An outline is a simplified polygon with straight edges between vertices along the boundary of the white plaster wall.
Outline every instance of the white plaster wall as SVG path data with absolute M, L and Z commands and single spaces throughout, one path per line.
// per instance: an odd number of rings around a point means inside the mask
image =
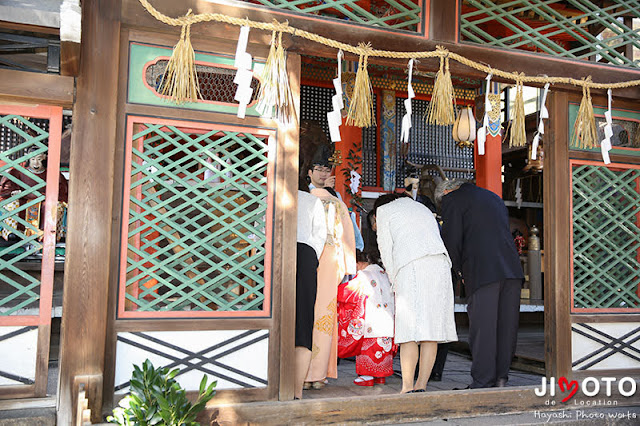
M 640 362 L 622 354 L 618 353 L 611 355 L 614 351 L 609 348 L 573 367 L 575 371 L 581 367 L 604 355 L 609 355 L 607 358 L 587 369 L 589 370 L 630 369 L 636 369 L 640 368 Z M 600 349 L 603 345 L 572 330 L 572 363 Z M 615 338 L 619 338 L 628 333 L 640 327 L 640 323 L 589 323 L 587 325 L 603 332 Z M 586 333 L 595 337 L 599 340 L 609 343 L 612 340 L 585 328 L 579 324 L 573 324 L 572 327 L 579 329 Z M 640 351 L 640 341 L 636 341 L 631 346 Z M 634 333 L 625 340 L 629 340 L 637 337 L 638 333 Z M 638 356 L 638 352 L 626 351 Z
M 261 330 L 227 345 L 222 343 L 245 333 L 249 330 L 209 330 L 207 331 L 180 331 L 142 332 L 146 335 L 178 347 L 194 352 L 206 351 L 202 355 L 209 357 L 219 355 L 239 346 L 246 345 L 248 346 L 231 352 L 215 360 L 229 367 L 249 374 L 265 381 L 267 380 L 268 366 L 268 330 Z M 140 365 L 148 358 L 156 368 L 174 363 L 174 358 L 182 359 L 188 356 L 177 349 L 169 348 L 161 343 L 155 343 L 132 333 L 119 333 L 116 351 L 116 363 L 115 386 L 119 385 L 130 380 L 134 365 Z M 201 366 L 209 370 L 246 383 L 246 385 L 241 385 L 215 375 L 209 375 L 208 381 L 217 380 L 216 389 L 238 389 L 246 387 L 267 387 L 264 383 L 243 376 L 224 367 L 207 362 Z M 180 375 L 175 378 L 186 390 L 197 390 L 204 373 L 195 369 Z M 145 345 L 147 349 L 139 348 L 120 340 L 121 337 Z M 197 357 L 189 361 L 192 364 L 198 364 L 204 361 Z M 182 362 L 175 367 L 182 369 L 189 367 L 188 363 Z M 259 341 L 249 344 L 253 340 L 263 336 L 267 336 Z M 115 393 L 125 393 L 129 388 L 125 388 Z M 217 345 L 221 346 L 213 350 L 209 349 Z
M 6 339 L 0 341 L 0 369 L 4 372 L 25 378 L 35 380 L 36 361 L 37 351 L 38 328 L 35 328 L 19 335 Z M 14 327 L 0 326 L 0 337 L 4 336 L 22 328 L 22 326 Z M 23 383 L 0 376 L 0 385 L 21 385 Z

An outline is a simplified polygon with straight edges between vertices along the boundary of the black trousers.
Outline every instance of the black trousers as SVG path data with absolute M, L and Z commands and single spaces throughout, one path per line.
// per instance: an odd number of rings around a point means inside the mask
M 478 288 L 468 297 L 469 341 L 472 357 L 471 375 L 472 381 L 471 388 L 482 388 L 495 386 L 497 382 L 506 383 L 512 359 L 515 353 L 519 316 L 520 297 L 522 280 L 505 280 L 486 285 Z
M 295 346 L 300 346 L 305 347 L 310 350 L 312 349 L 312 337 L 314 321 L 314 310 L 317 292 L 317 276 L 318 260 L 315 250 L 311 247 L 303 243 L 297 243 L 297 260 L 296 283 L 296 313 L 295 336 Z
M 432 374 L 438 374 L 442 375 L 445 365 L 450 343 L 438 343 L 437 348 L 437 352 L 431 375 Z

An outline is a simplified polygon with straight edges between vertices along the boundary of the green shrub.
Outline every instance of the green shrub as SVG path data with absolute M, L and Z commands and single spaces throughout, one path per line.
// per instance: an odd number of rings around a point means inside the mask
M 113 410 L 113 416 L 106 417 L 108 422 L 126 426 L 148 426 L 157 425 L 180 426 L 197 426 L 195 419 L 197 415 L 214 395 L 217 382 L 213 382 L 207 387 L 207 378 L 205 374 L 200 383 L 198 399 L 193 406 L 186 396 L 186 392 L 177 382 L 174 378 L 178 373 L 179 369 L 169 371 L 168 367 L 155 369 L 152 363 L 148 359 L 143 363 L 142 368 L 135 366 L 130 383 L 130 394 L 121 400 L 118 407 Z

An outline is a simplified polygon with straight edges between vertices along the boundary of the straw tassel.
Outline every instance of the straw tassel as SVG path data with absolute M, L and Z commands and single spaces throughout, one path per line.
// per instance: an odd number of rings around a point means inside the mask
M 179 104 L 189 101 L 196 101 L 200 95 L 198 79 L 195 64 L 195 53 L 190 40 L 190 29 L 191 23 L 182 26 L 181 36 L 179 42 L 175 45 L 171 56 L 161 82 L 162 94 L 168 96 L 175 102 Z M 190 8 L 186 16 L 190 16 L 192 12 Z
M 272 110 L 275 105 L 275 100 L 277 93 L 277 89 L 275 85 L 277 77 L 276 62 L 276 46 L 277 42 L 276 35 L 276 31 L 273 31 L 269 53 L 265 65 L 261 74 L 261 83 L 258 95 L 258 102 L 255 109 L 263 116 L 271 118 Z
M 583 97 L 579 108 L 574 127 L 573 135 L 571 141 L 571 146 L 587 149 L 593 148 L 597 146 L 597 132 L 589 87 L 586 85 L 583 86 Z M 588 82 L 592 81 L 590 76 L 584 81 Z
M 358 69 L 355 80 L 353 93 L 348 112 L 346 125 L 354 125 L 358 127 L 371 127 L 373 120 L 373 101 L 372 88 L 369 77 L 367 68 L 368 64 L 368 54 L 360 54 Z M 370 50 L 370 44 L 365 45 L 361 43 L 359 46 L 360 49 Z
M 523 94 L 523 84 L 521 79 L 516 79 L 516 94 L 514 104 L 514 112 L 511 125 L 509 147 L 522 147 L 527 146 L 525 122 L 525 116 Z
M 271 46 L 268 57 L 261 75 L 261 85 L 258 97 L 257 111 L 263 116 L 268 117 L 273 117 L 282 123 L 289 123 L 294 118 L 295 112 L 291 94 L 290 87 L 286 65 L 286 53 L 282 45 L 282 31 L 277 34 L 275 30 L 272 34 Z
M 449 69 L 448 51 L 440 46 L 436 49 L 442 52 L 440 59 L 440 68 L 436 76 L 434 85 L 432 98 L 428 108 L 427 117 L 427 123 L 439 125 L 453 125 L 456 119 L 455 114 L 454 103 L 455 101 L 454 90 Z

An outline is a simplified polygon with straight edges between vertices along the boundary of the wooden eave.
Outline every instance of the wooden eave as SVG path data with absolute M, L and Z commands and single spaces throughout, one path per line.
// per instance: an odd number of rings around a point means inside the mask
M 281 22 L 287 20 L 291 26 L 316 34 L 353 45 L 369 41 L 374 48 L 395 51 L 432 51 L 439 45 L 472 60 L 506 71 L 531 73 L 534 69 L 537 75 L 544 75 L 580 79 L 591 75 L 594 82 L 607 83 L 640 79 L 640 70 L 580 61 L 575 61 L 518 51 L 487 47 L 473 44 L 431 40 L 420 34 L 412 34 L 401 31 L 393 31 L 348 24 L 311 16 L 291 15 L 277 11 L 253 7 L 249 4 L 225 5 L 199 0 L 185 0 L 181 2 L 162 0 L 153 0 L 152 5 L 160 12 L 171 17 L 183 16 L 189 8 L 195 13 L 221 13 L 238 18 L 247 18 L 255 21 L 270 22 L 276 19 Z M 123 0 L 122 15 L 122 25 L 143 29 L 174 33 L 177 42 L 181 30 L 158 21 L 145 10 L 137 0 Z M 337 54 L 335 49 L 289 34 L 282 37 L 287 49 L 298 54 L 333 58 Z M 191 29 L 195 50 L 198 37 L 209 38 L 229 34 L 233 38 L 238 32 L 237 26 L 216 22 L 194 24 Z M 486 77 L 483 73 L 451 61 L 450 68 L 452 73 L 479 79 Z M 640 87 L 615 90 L 615 97 L 640 99 Z M 271 35 L 264 31 L 252 30 L 250 37 L 252 42 L 268 44 Z M 397 67 L 402 65 L 403 59 L 368 58 L 370 63 Z M 438 59 L 422 59 L 419 67 L 424 71 L 437 71 L 439 64 Z M 357 58 L 347 53 L 346 58 L 352 60 Z
M 55 74 L 49 74 L 28 72 L 4 69 L 0 69 L 0 99 L 5 102 L 57 105 L 67 108 L 72 107 L 74 100 L 74 78 L 69 76 L 63 76 Z

